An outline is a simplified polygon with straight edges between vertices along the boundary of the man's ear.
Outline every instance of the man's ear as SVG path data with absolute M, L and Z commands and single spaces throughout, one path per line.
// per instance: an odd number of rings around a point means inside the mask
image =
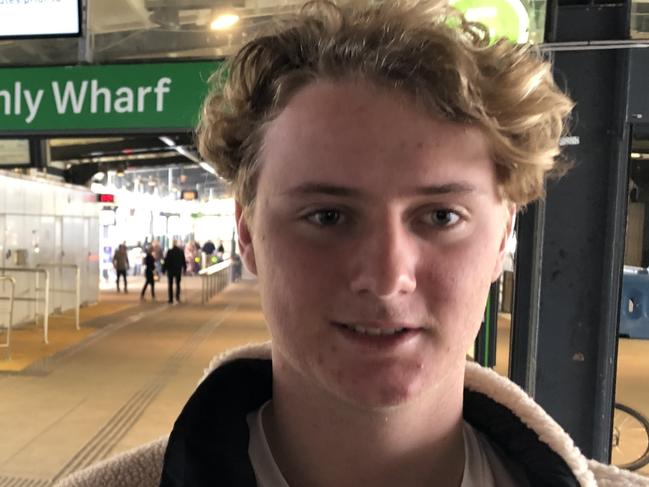
M 238 237 L 238 242 L 243 262 L 248 270 L 257 276 L 257 270 L 251 233 L 242 207 L 239 202 L 235 202 L 235 215 Z
M 491 279 L 493 283 L 499 278 L 503 271 L 504 260 L 506 255 L 509 240 L 512 238 L 513 234 L 517 209 L 516 205 L 511 203 L 507 206 L 505 219 L 507 219 L 502 238 L 500 244 L 495 268 Z

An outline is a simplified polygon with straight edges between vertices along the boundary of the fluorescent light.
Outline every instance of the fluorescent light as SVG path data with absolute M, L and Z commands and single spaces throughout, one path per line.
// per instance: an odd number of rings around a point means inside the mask
M 222 14 L 218 16 L 211 22 L 210 27 L 213 30 L 225 30 L 235 25 L 240 19 L 238 15 L 234 14 Z
M 214 168 L 208 163 L 204 161 L 202 161 L 198 163 L 198 164 L 202 169 L 211 174 L 217 176 L 217 174 Z

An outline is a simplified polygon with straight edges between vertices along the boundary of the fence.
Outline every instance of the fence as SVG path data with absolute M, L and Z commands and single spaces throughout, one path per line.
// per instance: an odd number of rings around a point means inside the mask
M 212 296 L 218 293 L 228 285 L 230 273 L 231 260 L 228 259 L 224 261 L 206 268 L 200 271 L 199 274 L 201 276 L 202 290 L 202 304 L 206 304 Z
M 44 303 L 43 316 L 43 335 L 44 343 L 48 345 L 48 328 L 50 289 L 50 274 L 48 270 L 43 268 L 4 267 L 0 267 L 0 272 L 5 273 L 23 273 L 34 274 L 37 280 L 40 273 L 45 276 L 44 295 L 42 299 L 38 297 L 38 284 L 34 286 L 35 296 L 33 297 L 14 296 L 12 302 L 21 301 L 36 303 L 35 315 L 34 320 L 37 325 L 38 321 L 38 303 L 42 301 Z M 0 300 L 6 300 L 10 298 L 0 297 Z
M 73 264 L 43 263 L 36 265 L 37 268 L 43 268 L 57 270 L 62 274 L 63 269 L 70 269 L 74 270 L 75 276 L 75 284 L 74 288 L 50 288 L 50 293 L 67 294 L 75 294 L 75 326 L 77 330 L 80 330 L 80 294 L 81 290 L 80 283 L 80 266 Z M 62 285 L 64 281 L 61 275 L 58 282 Z M 41 291 L 43 289 L 38 288 L 38 276 L 37 278 L 37 291 Z
M 5 276 L 0 276 L 0 282 L 8 282 L 10 286 L 11 290 L 9 296 L 9 306 L 7 327 L 6 335 L 6 339 L 4 343 L 0 343 L 0 348 L 6 348 L 8 352 L 8 356 L 10 359 L 11 347 L 11 329 L 13 322 L 13 311 L 15 292 L 16 282 L 13 277 Z

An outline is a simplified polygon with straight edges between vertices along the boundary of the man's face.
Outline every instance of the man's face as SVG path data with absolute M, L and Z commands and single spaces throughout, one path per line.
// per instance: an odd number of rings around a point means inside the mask
M 464 357 L 479 328 L 490 283 L 498 277 L 511 218 L 509 206 L 501 199 L 487 145 L 481 132 L 468 126 L 434 119 L 415 110 L 404 97 L 368 83 L 318 82 L 299 91 L 275 120 L 270 123 L 264 139 L 253 221 L 247 222 L 237 210 L 242 255 L 248 267 L 258 275 L 263 310 L 272 335 L 275 380 L 300 390 L 311 388 L 358 406 L 372 408 L 398 405 L 449 386 L 457 389 L 463 375 Z

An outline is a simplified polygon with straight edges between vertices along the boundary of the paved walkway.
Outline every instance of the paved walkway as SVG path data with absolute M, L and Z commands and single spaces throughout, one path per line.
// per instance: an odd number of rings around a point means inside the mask
M 184 279 L 186 304 L 170 306 L 163 299 L 161 303 L 140 302 L 134 287 L 128 295 L 102 292 L 102 301 L 113 302 L 120 311 L 84 324 L 97 330 L 71 348 L 31 365 L 22 372 L 0 375 L 0 486 L 8 487 L 49 485 L 50 481 L 116 453 L 154 439 L 170 431 L 174 421 L 213 355 L 238 345 L 268 340 L 254 282 L 235 283 L 205 307 L 199 305 L 198 278 Z

